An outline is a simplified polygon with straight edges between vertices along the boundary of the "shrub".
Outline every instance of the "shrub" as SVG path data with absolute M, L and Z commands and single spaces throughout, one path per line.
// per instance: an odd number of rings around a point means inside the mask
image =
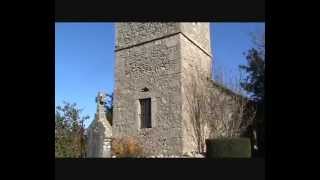
M 251 156 L 251 146 L 250 139 L 248 138 L 223 138 L 221 139 L 212 139 L 206 140 L 207 153 L 207 157 L 214 158 L 250 158 Z
M 125 138 L 113 139 L 112 144 L 112 153 L 117 157 L 138 157 L 142 155 L 142 149 L 138 140 L 134 137 L 123 137 Z

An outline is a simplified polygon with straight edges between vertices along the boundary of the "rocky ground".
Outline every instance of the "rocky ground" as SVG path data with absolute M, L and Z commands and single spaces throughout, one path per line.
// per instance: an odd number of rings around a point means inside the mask
M 144 158 L 204 158 L 206 157 L 202 154 L 195 152 L 191 152 L 187 153 L 183 155 L 161 155 L 163 154 L 151 156 L 145 157 L 141 157 Z M 112 158 L 117 158 L 116 156 L 112 156 Z

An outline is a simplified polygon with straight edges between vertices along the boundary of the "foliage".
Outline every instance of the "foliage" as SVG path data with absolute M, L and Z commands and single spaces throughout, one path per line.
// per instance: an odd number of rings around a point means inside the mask
M 187 95 L 186 98 L 188 107 L 187 111 L 190 119 L 193 132 L 193 139 L 196 144 L 198 153 L 202 153 L 206 150 L 205 149 L 206 127 L 208 123 L 209 120 L 207 114 L 207 98 L 206 87 L 205 80 L 199 78 L 200 74 L 198 70 L 197 69 L 196 73 L 190 76 L 190 81 L 187 86 L 185 90 Z
M 253 100 L 257 102 L 263 102 L 264 100 L 264 90 L 265 68 L 265 53 L 264 34 L 262 40 L 257 40 L 257 38 L 253 38 L 253 41 L 255 45 L 255 47 L 250 49 L 246 54 L 247 64 L 245 65 L 240 65 L 239 68 L 244 71 L 247 75 L 246 78 L 243 79 L 241 83 L 241 87 L 249 93 L 250 93 Z
M 112 144 L 112 153 L 117 157 L 137 157 L 141 156 L 143 151 L 137 138 L 131 137 L 123 137 L 125 138 L 113 139 Z
M 107 98 L 106 109 L 106 117 L 110 124 L 111 126 L 113 122 L 113 98 L 114 94 L 112 93 L 110 94 L 106 94 Z
M 225 137 L 236 137 L 240 136 L 241 132 L 249 126 L 252 122 L 255 117 L 256 113 L 255 111 L 255 107 L 251 105 L 249 101 L 242 96 L 235 93 L 233 94 L 227 94 L 222 90 L 218 90 L 210 93 L 210 95 L 208 98 L 208 106 L 210 110 L 210 118 L 214 119 L 208 122 L 211 129 L 210 133 L 210 137 L 218 138 Z
M 264 151 L 265 137 L 264 106 L 265 96 L 264 98 L 265 90 L 265 85 L 264 87 L 265 81 L 265 37 L 263 32 L 262 36 L 253 36 L 252 40 L 255 46 L 249 50 L 246 54 L 247 64 L 239 66 L 240 70 L 242 70 L 247 74 L 246 78 L 241 81 L 241 87 L 249 93 L 250 93 L 252 99 L 257 105 L 257 115 L 255 120 L 251 131 L 254 131 L 254 133 L 250 132 L 248 133 L 253 135 L 256 131 L 258 153 L 262 155 Z
M 75 103 L 71 104 L 63 101 L 64 107 L 58 106 L 56 107 L 55 118 L 55 157 L 60 157 L 67 158 L 69 157 L 74 158 L 85 157 L 86 142 L 85 135 L 84 121 L 90 117 L 86 116 L 81 118 L 80 114 L 82 110 L 77 108 Z
M 190 80 L 186 86 L 185 90 L 186 98 L 188 105 L 188 110 L 187 110 L 192 127 L 194 142 L 196 142 L 198 152 L 202 154 L 205 150 L 205 141 L 208 137 L 212 138 L 229 137 L 235 137 L 240 136 L 242 130 L 246 128 L 252 121 L 255 116 L 255 110 L 254 106 L 249 106 L 250 102 L 245 98 L 238 94 L 241 92 L 237 90 L 242 89 L 236 86 L 238 83 L 228 86 L 233 87 L 233 91 L 226 88 L 222 85 L 215 83 L 210 79 L 206 79 L 201 75 L 201 71 L 197 70 L 190 76 Z
M 216 158 L 250 158 L 251 156 L 251 146 L 250 139 L 246 138 L 223 138 L 221 139 L 211 139 L 206 141 L 207 146 L 207 157 Z

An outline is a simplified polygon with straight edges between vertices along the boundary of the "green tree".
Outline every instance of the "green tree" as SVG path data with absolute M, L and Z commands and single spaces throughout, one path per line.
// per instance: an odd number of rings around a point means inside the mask
M 243 89 L 248 92 L 251 97 L 254 101 L 259 103 L 264 101 L 264 96 L 265 90 L 264 92 L 265 66 L 265 46 L 264 35 L 263 33 L 262 38 L 256 38 L 256 36 L 253 36 L 253 42 L 255 46 L 255 47 L 250 49 L 245 55 L 246 55 L 247 63 L 246 65 L 241 65 L 239 66 L 241 70 L 244 70 L 247 75 L 242 81 L 240 84 Z
M 240 84 L 243 89 L 247 92 L 253 101 L 257 106 L 257 110 L 256 117 L 254 123 L 249 131 L 253 131 L 257 132 L 257 138 L 256 136 L 258 151 L 258 155 L 263 155 L 265 151 L 265 123 L 264 116 L 265 88 L 264 83 L 265 85 L 265 37 L 264 32 L 261 36 L 253 35 L 252 40 L 255 46 L 249 50 L 245 53 L 247 61 L 247 65 L 240 65 L 239 68 L 244 71 L 247 76 L 241 80 Z M 251 134 L 251 132 L 248 133 Z
M 63 101 L 63 107 L 59 106 L 56 107 L 55 118 L 55 157 L 76 158 L 85 157 L 85 152 L 86 146 L 84 122 L 85 120 L 89 119 L 89 116 L 80 116 L 82 109 L 77 108 L 76 103 L 71 104 Z

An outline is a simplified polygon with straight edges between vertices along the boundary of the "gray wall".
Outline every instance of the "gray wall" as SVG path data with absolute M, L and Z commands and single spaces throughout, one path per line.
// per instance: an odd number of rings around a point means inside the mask
M 200 70 L 202 78 L 212 78 L 212 57 L 211 52 L 209 23 L 116 23 L 116 55 L 115 78 L 113 122 L 113 137 L 118 138 L 128 136 L 137 137 L 143 147 L 145 153 L 149 155 L 155 155 L 160 154 L 169 155 L 176 154 L 180 155 L 184 153 L 196 150 L 195 143 L 191 137 L 193 132 L 190 129 L 190 122 L 188 118 L 188 108 L 186 102 L 188 84 L 191 80 L 191 76 L 195 74 L 196 68 Z M 152 102 L 152 128 L 148 129 L 141 129 L 139 115 L 140 109 L 139 98 L 151 98 Z M 140 92 L 146 86 L 150 90 L 147 92 Z
M 159 154 L 178 154 L 182 152 L 181 110 L 181 96 L 180 89 L 181 85 L 180 70 L 180 57 L 179 36 L 175 35 L 170 37 L 148 42 L 147 43 L 121 50 L 116 52 L 116 66 L 114 98 L 113 138 L 129 136 L 133 136 L 139 139 L 145 153 L 150 155 Z M 131 45 L 138 42 L 150 40 L 176 31 L 177 24 L 169 23 L 165 24 L 149 23 L 132 23 L 124 24 L 117 25 L 117 43 L 120 47 Z M 144 129 L 140 129 L 140 120 L 139 116 L 140 108 L 139 99 L 143 98 L 151 98 L 152 104 L 152 128 Z M 140 92 L 145 87 L 149 88 L 149 92 Z M 129 41 L 125 41 L 126 37 Z

